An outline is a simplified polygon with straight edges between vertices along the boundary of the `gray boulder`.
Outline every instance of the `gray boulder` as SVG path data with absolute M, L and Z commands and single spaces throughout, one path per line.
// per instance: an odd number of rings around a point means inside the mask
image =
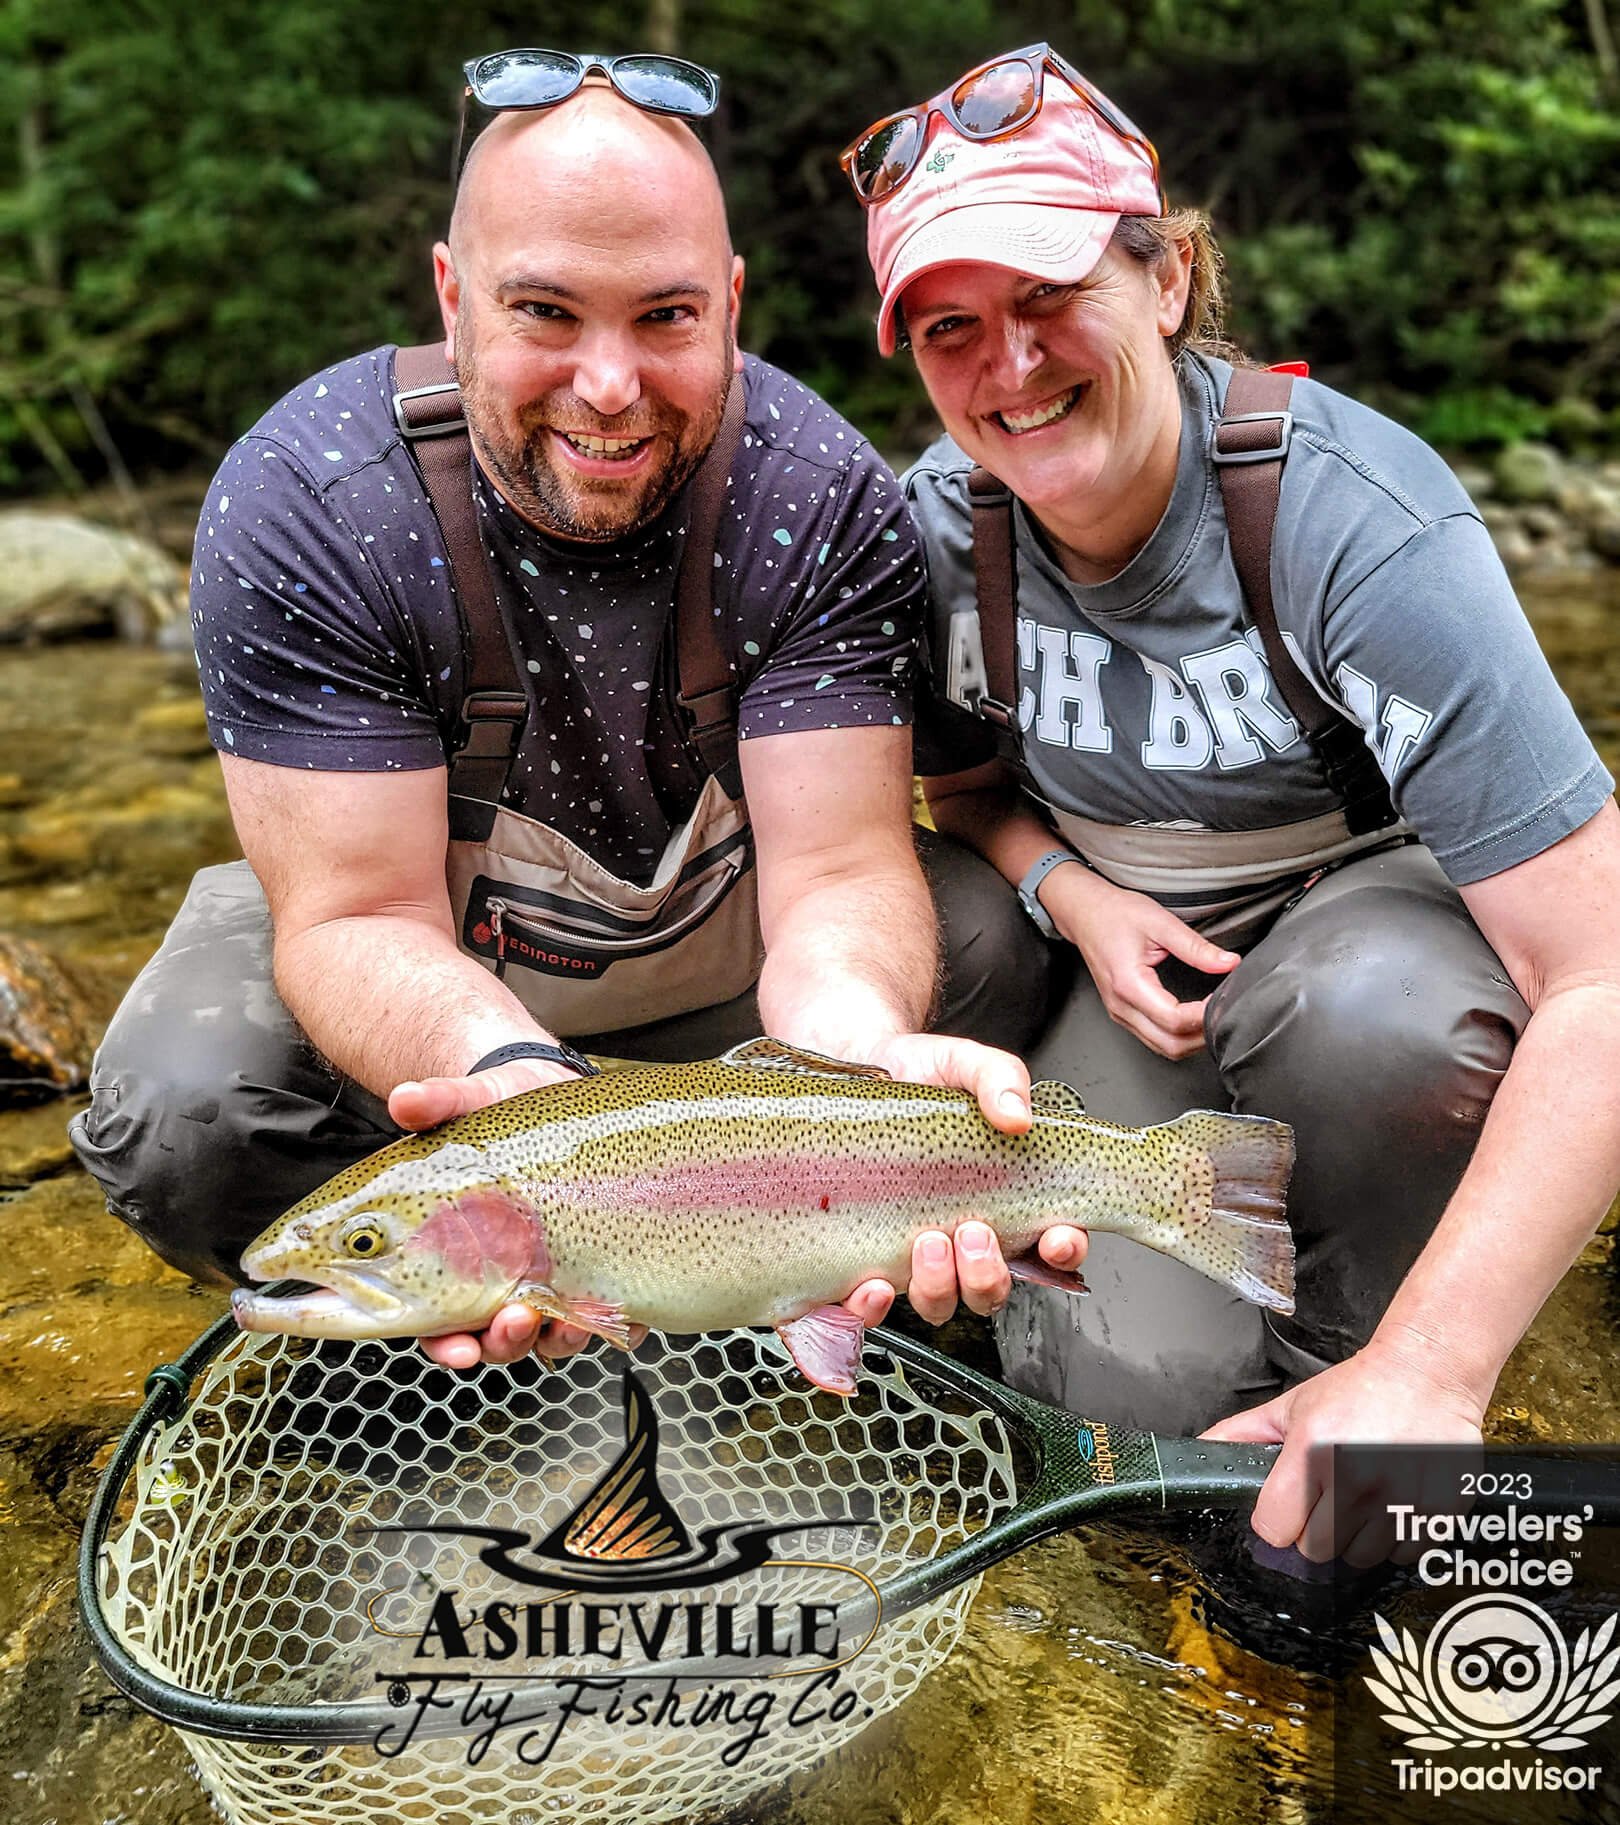
M 0 513 L 0 642 L 58 640 L 113 632 L 125 639 L 182 648 L 189 644 L 187 579 L 181 567 L 163 551 L 135 537 L 68 516 L 22 509 Z
M 1564 463 L 1558 452 L 1550 446 L 1533 442 L 1524 442 L 1500 451 L 1495 464 L 1495 481 L 1498 494 L 1505 501 L 1524 504 L 1554 502 L 1564 479 Z

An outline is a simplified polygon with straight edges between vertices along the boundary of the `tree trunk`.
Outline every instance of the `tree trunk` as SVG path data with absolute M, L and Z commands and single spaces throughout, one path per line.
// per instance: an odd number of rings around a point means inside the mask
M 649 0 L 645 34 L 649 50 L 668 55 L 677 55 L 679 51 L 681 16 L 681 0 Z M 1600 0 L 1589 0 L 1589 4 L 1597 4 Z
M 1589 31 L 1604 86 L 1612 92 L 1620 85 L 1620 54 L 1617 50 L 1615 38 L 1609 23 L 1603 0 L 1584 0 Z

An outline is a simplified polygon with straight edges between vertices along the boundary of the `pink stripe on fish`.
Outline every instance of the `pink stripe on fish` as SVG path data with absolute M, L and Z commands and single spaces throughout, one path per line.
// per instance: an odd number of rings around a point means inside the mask
M 500 1191 L 475 1190 L 458 1195 L 427 1218 L 405 1245 L 405 1252 L 431 1252 L 441 1256 L 447 1270 L 458 1277 L 482 1279 L 487 1261 L 513 1280 L 531 1277 L 546 1280 L 551 1264 L 542 1224 L 528 1205 Z
M 830 1157 L 824 1160 L 790 1156 L 719 1162 L 684 1161 L 631 1173 L 585 1177 L 569 1182 L 569 1197 L 607 1207 L 676 1211 L 723 1208 L 802 1208 L 826 1212 L 848 1204 L 873 1205 L 909 1200 L 966 1200 L 1007 1190 L 1020 1176 L 1013 1161 L 909 1161 Z

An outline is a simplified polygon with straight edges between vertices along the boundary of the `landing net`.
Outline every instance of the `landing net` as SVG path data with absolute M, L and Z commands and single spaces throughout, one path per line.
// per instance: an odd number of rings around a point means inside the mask
M 669 1563 L 687 1566 L 708 1540 L 710 1569 L 668 1589 L 538 1588 L 504 1575 L 583 1511 L 596 1538 L 604 1477 L 627 1452 L 627 1402 L 621 1353 L 596 1347 L 551 1369 L 533 1359 L 462 1374 L 434 1366 L 414 1344 L 353 1344 L 237 1334 L 210 1360 L 181 1415 L 146 1435 L 94 1571 L 95 1600 L 115 1644 L 135 1667 L 221 1711 L 182 1735 L 219 1807 L 242 1825 L 364 1820 L 371 1825 L 474 1825 L 481 1821 L 705 1819 L 822 1758 L 905 1698 L 958 1641 L 977 1579 L 875 1627 L 834 1640 L 828 1609 L 857 1614 L 873 1588 L 989 1527 L 1017 1502 L 1014 1441 L 998 1416 L 920 1376 L 870 1340 L 858 1398 L 851 1403 L 809 1388 L 769 1331 L 648 1340 L 632 1358 L 637 1385 L 656 1415 L 655 1478 L 625 1495 L 633 1510 L 652 1489 L 690 1536 Z M 623 1641 L 618 1664 L 585 1649 L 586 1607 L 638 1606 L 661 1654 L 649 1661 L 645 1637 Z M 360 1741 L 321 1742 L 320 1720 L 358 1700 L 384 1713 L 384 1728 Z M 248 1741 L 218 1735 L 243 1706 L 283 1706 L 284 1741 Z M 773 1527 L 769 1564 L 725 1574 L 738 1529 Z M 710 1681 L 663 1679 L 658 1666 L 691 1652 L 724 1658 L 729 1671 Z M 624 1687 L 612 1716 L 615 1677 L 626 1665 L 648 1670 Z M 668 1553 L 667 1530 L 647 1525 L 640 1535 Z M 579 1699 L 558 1725 L 559 1691 Z M 492 1534 L 511 1556 L 487 1563 Z M 494 1630 L 474 1620 L 501 1603 Z M 530 1727 L 511 1720 L 548 1704 Z M 462 1716 L 475 1685 L 483 1708 Z M 672 1618 L 656 1642 L 661 1603 Z

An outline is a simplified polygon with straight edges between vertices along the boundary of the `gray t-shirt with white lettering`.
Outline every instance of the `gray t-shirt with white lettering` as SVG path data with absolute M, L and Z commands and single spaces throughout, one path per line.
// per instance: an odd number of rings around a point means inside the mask
M 1547 666 L 1476 510 L 1441 458 L 1395 423 L 1321 384 L 1298 379 L 1271 560 L 1278 624 L 1312 686 L 1364 731 L 1400 813 L 1457 885 L 1478 881 L 1537 854 L 1594 816 L 1614 786 Z M 1114 579 L 1089 587 L 1067 580 L 1023 506 L 1016 508 L 1018 563 L 1016 686 L 1026 784 L 1049 807 L 1106 825 L 1244 833 L 1319 820 L 1339 803 L 1271 676 L 1234 570 L 1218 476 L 1207 451 L 1232 369 L 1190 353 L 1179 360 L 1184 423 L 1173 497 L 1150 541 Z M 967 769 L 995 752 L 989 728 L 947 699 L 951 617 L 975 604 L 967 457 L 946 437 L 932 446 L 904 478 L 929 565 L 932 702 L 919 705 L 919 768 L 934 774 Z

